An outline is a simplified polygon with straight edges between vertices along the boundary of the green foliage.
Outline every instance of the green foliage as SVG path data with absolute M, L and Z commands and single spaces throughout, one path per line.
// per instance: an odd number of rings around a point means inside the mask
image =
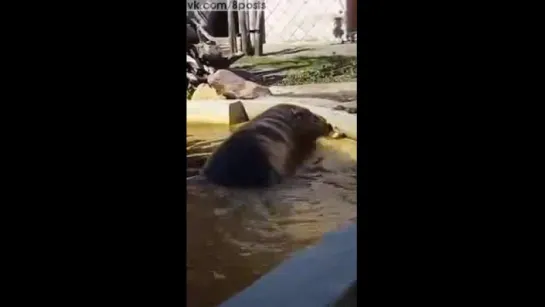
M 286 78 L 280 81 L 280 84 L 285 85 L 294 85 L 310 83 L 325 83 L 351 81 L 357 78 L 357 62 L 355 58 L 337 56 L 330 58 L 330 61 L 320 66 L 315 65 L 303 70 L 291 72 L 287 74 Z
M 354 81 L 357 77 L 357 59 L 353 56 L 347 56 L 333 55 L 331 56 L 322 56 L 312 57 L 302 56 L 286 59 L 275 57 L 255 57 L 245 58 L 244 65 L 239 68 L 259 69 L 262 68 L 272 68 L 278 71 L 286 71 L 286 77 L 272 85 L 295 85 L 313 83 L 324 83 Z

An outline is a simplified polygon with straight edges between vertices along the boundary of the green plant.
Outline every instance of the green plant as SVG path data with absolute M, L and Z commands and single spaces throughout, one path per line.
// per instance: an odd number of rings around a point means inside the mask
M 247 58 L 240 68 L 254 69 L 269 68 L 273 68 L 279 71 L 285 71 L 285 78 L 274 83 L 280 85 L 293 85 L 313 83 L 323 83 L 353 81 L 357 78 L 357 58 L 353 56 L 330 55 L 332 56 L 320 56 L 312 57 L 302 56 L 288 59 L 264 57 L 255 57 Z

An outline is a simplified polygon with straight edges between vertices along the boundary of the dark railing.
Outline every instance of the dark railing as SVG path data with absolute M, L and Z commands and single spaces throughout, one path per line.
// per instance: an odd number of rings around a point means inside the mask
M 353 224 L 339 231 L 327 234 L 318 245 L 297 253 L 269 273 L 241 292 L 223 303 L 218 307 L 244 307 L 248 306 L 271 307 L 310 307 L 333 306 L 356 306 L 357 280 L 357 225 Z

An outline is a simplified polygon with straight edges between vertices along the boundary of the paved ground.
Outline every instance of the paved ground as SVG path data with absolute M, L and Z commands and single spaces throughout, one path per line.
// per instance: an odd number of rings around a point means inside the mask
M 336 102 L 335 107 L 340 104 L 346 108 L 353 108 L 357 107 L 357 82 L 344 82 L 342 83 L 332 83 L 312 84 L 288 86 L 271 86 L 270 89 L 273 95 L 287 97 L 315 98 L 326 99 Z
M 323 44 L 293 43 L 291 44 L 265 44 L 263 47 L 264 55 L 270 57 L 277 57 L 286 58 L 298 56 L 328 56 L 332 55 L 357 56 L 357 44 L 353 43 L 337 44 Z
M 313 84 L 290 86 L 275 86 L 271 87 L 271 91 L 276 95 L 291 97 L 319 98 L 331 100 L 337 102 L 333 108 L 337 107 L 340 110 L 345 110 L 351 113 L 357 113 L 357 82 L 345 82 L 343 83 Z M 312 57 L 337 55 L 348 56 L 357 56 L 357 44 L 353 43 L 337 44 L 302 44 L 264 44 L 264 51 L 265 57 L 270 58 L 288 59 L 300 56 Z M 261 73 L 265 78 L 275 75 L 285 75 L 286 71 L 278 71 L 273 68 L 262 68 L 253 73 Z M 243 65 L 244 61 L 235 64 Z
M 318 95 L 323 94 L 330 94 L 340 92 L 357 92 L 357 82 L 343 82 L 341 83 L 337 83 L 307 84 L 303 85 L 281 86 L 272 86 L 269 88 L 274 95 L 291 94 L 314 94 Z
M 300 98 L 299 102 L 326 107 L 341 111 L 345 111 L 349 113 L 357 113 L 357 82 L 345 82 L 343 83 L 313 84 L 289 86 L 273 86 L 269 88 L 275 97 L 281 97 Z M 313 99 L 319 99 L 314 102 Z
M 300 43 L 268 44 L 264 44 L 263 47 L 264 56 L 271 56 L 285 58 L 300 56 L 329 56 L 334 54 L 348 56 L 357 56 L 357 43 L 332 44 L 330 43 L 314 43 L 302 42 Z M 229 53 L 228 43 L 226 38 L 217 38 L 217 42 L 222 48 L 223 52 Z
M 329 57 L 337 55 L 340 56 L 353 57 L 357 56 L 357 44 L 353 43 L 337 44 L 325 44 L 294 43 L 290 44 L 264 44 L 264 56 L 258 57 L 242 57 L 231 66 L 234 68 L 241 68 L 259 76 L 264 80 L 265 85 L 269 85 L 276 84 L 286 77 L 290 71 L 293 72 L 307 70 L 312 66 L 316 70 L 321 70 L 321 66 L 332 64 L 343 68 L 348 63 L 342 64 L 337 60 L 330 62 Z M 321 82 L 331 82 L 348 81 L 353 79 L 349 73 L 346 78 L 338 77 L 339 81 L 332 80 L 321 80 Z
M 290 86 L 273 86 L 270 88 L 274 96 L 309 98 L 327 99 L 331 101 L 330 107 L 339 110 L 344 110 L 350 113 L 357 113 L 357 86 L 356 82 L 346 82 L 342 83 L 313 84 Z M 327 44 L 292 43 L 288 44 L 264 44 L 264 58 L 279 59 L 284 60 L 301 56 L 308 57 L 315 57 L 336 55 L 347 56 L 357 56 L 357 43 L 333 44 Z M 271 67 L 250 68 L 251 73 L 259 75 L 264 78 L 273 78 L 276 76 L 283 77 L 288 72 Z M 249 59 L 244 57 L 232 65 L 234 68 L 246 65 Z

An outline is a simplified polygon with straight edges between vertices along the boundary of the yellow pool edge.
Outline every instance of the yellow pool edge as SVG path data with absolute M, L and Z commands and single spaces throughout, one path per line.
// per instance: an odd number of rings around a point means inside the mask
M 191 124 L 217 124 L 228 125 L 230 120 L 229 115 L 229 105 L 240 101 L 243 105 L 248 117 L 252 119 L 269 108 L 286 101 L 271 99 L 257 99 L 253 100 L 203 100 L 186 103 L 187 122 Z M 290 101 L 289 103 L 307 108 L 314 113 L 324 117 L 332 125 L 345 134 L 349 138 L 357 141 L 357 116 L 343 111 L 337 111 L 327 107 L 315 106 Z

